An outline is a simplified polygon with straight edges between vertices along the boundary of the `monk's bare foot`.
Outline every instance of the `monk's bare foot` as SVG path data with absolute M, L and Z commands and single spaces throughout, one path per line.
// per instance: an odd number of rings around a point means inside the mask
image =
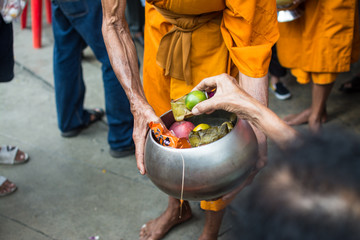
M 192 217 L 192 214 L 190 206 L 188 202 L 184 201 L 182 209 L 181 219 L 180 216 L 180 207 L 179 205 L 172 208 L 168 207 L 162 215 L 155 219 L 148 222 L 142 226 L 140 233 L 140 240 L 156 240 L 160 239 L 165 236 L 165 235 L 170 229 L 176 225 L 184 222 L 188 220 Z
M 311 108 L 309 108 L 298 114 L 291 114 L 283 118 L 284 121 L 289 125 L 299 125 L 307 123 L 310 121 L 311 115 L 312 113 Z M 313 118 L 317 120 L 313 120 L 312 123 L 325 123 L 327 120 L 327 114 L 326 109 L 321 116 L 316 116 Z
M 298 114 L 294 114 L 286 116 L 283 120 L 289 125 L 300 125 L 308 122 L 309 118 L 311 114 L 311 108 L 309 108 Z
M 327 120 L 327 114 L 326 109 L 323 114 L 320 116 L 313 116 L 311 115 L 308 122 L 310 130 L 314 133 L 318 133 L 321 129 L 322 124 L 326 122 Z
M 321 125 L 322 125 L 320 121 L 309 121 L 309 127 L 310 131 L 314 133 L 318 133 L 320 131 L 321 127 Z

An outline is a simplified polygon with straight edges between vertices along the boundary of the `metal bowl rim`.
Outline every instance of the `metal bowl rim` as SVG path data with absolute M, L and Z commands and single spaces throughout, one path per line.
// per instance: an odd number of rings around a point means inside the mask
M 194 151 L 194 149 L 204 148 L 210 146 L 210 145 L 219 144 L 219 142 L 224 141 L 228 138 L 232 136 L 230 135 L 228 135 L 236 129 L 239 128 L 239 121 L 244 122 L 242 119 L 237 119 L 237 122 L 235 126 L 230 132 L 220 139 L 217 140 L 211 143 L 203 145 L 197 147 L 185 148 L 177 148 L 166 146 L 164 146 L 158 143 L 154 138 L 152 133 L 150 129 L 149 129 L 147 134 L 148 138 L 150 138 L 152 142 L 164 149 L 166 151 L 175 151 L 173 152 L 182 151 Z

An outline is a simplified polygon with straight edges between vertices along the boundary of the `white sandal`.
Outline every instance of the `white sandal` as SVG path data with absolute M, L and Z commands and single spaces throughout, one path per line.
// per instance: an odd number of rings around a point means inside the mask
M 15 160 L 17 153 L 19 150 L 19 148 L 15 146 L 3 145 L 0 150 L 0 164 L 10 164 L 8 165 L 21 164 L 26 162 L 30 159 L 29 158 L 28 154 L 24 153 L 24 158 L 19 161 L 17 161 Z
M 0 197 L 6 196 L 14 192 L 14 190 L 15 192 L 17 188 L 15 185 L 14 187 L 9 190 L 10 191 L 5 191 L 4 193 L 0 193 Z M 9 180 L 6 177 L 2 176 L 0 176 L 0 187 L 7 181 Z M 11 184 L 10 180 L 9 183 Z

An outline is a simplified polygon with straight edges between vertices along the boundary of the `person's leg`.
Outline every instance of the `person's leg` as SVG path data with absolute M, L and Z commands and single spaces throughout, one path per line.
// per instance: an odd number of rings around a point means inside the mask
M 188 220 L 192 217 L 192 214 L 190 206 L 188 202 L 185 200 L 181 209 L 180 206 L 180 202 L 177 198 L 169 197 L 168 206 L 166 210 L 157 218 L 148 222 L 142 226 L 140 233 L 140 240 L 157 240 L 163 238 L 170 229 L 176 225 L 184 222 Z M 182 211 L 180 213 L 180 208 Z
M 103 79 L 105 94 L 106 112 L 109 129 L 108 140 L 111 150 L 118 151 L 117 155 L 111 154 L 115 157 L 120 157 L 124 155 L 119 153 L 124 153 L 130 154 L 134 152 L 134 144 L 132 139 L 133 121 L 133 117 L 130 110 L 130 105 L 126 95 L 119 82 L 111 66 L 101 31 L 102 17 L 102 12 L 101 1 L 86 0 L 88 5 L 86 15 L 80 16 L 69 16 L 70 21 L 76 30 L 93 51 L 96 57 L 102 64 Z
M 317 132 L 320 128 L 322 123 L 326 122 L 327 118 L 326 107 L 326 102 L 328 98 L 333 86 L 336 79 L 337 75 L 336 73 L 307 73 L 300 70 L 294 71 L 292 70 L 293 74 L 297 77 L 297 81 L 301 83 L 308 83 L 307 77 L 313 81 L 312 90 L 312 103 L 310 107 L 301 112 L 297 114 L 292 114 L 285 117 L 284 120 L 287 124 L 292 125 L 298 125 L 306 123 L 309 123 L 309 126 L 312 131 Z
M 277 56 L 276 45 L 274 45 L 272 49 L 272 55 L 269 67 L 270 83 L 270 89 L 278 99 L 283 100 L 287 99 L 291 97 L 291 93 L 290 92 L 284 85 L 280 80 L 280 78 L 286 76 L 287 72 L 286 68 L 283 67 L 280 63 Z
M 13 32 L 12 23 L 5 23 L 0 15 L 0 82 L 7 82 L 12 80 L 14 76 L 14 63 L 13 42 Z
M 277 54 L 276 46 L 275 44 L 272 48 L 272 53 L 271 60 L 269 66 L 269 71 L 271 75 L 278 79 L 279 79 L 282 77 L 286 76 L 287 72 L 286 68 L 284 68 L 280 63 Z M 273 82 L 276 83 L 278 82 Z
M 81 37 L 73 27 L 59 5 L 60 1 L 52 1 L 52 22 L 54 38 L 54 49 L 53 64 L 56 105 L 58 120 L 58 125 L 61 132 L 66 132 L 87 124 L 89 121 L 89 114 L 83 109 L 83 105 L 85 92 L 85 86 L 83 80 L 81 64 L 81 53 L 86 44 Z
M 200 240 L 216 240 L 218 237 L 218 235 L 223 217 L 225 212 L 225 209 L 224 209 L 220 211 L 206 211 L 206 215 L 205 224 L 203 231 L 199 239 Z
M 318 132 L 320 129 L 322 123 L 326 121 L 327 117 L 326 110 L 326 102 L 334 84 L 335 83 L 331 83 L 325 85 L 313 84 L 312 93 L 312 98 L 311 113 L 308 120 L 309 124 L 309 128 L 314 132 Z
M 134 143 L 132 138 L 133 130 L 133 116 L 130 110 L 130 105 L 127 97 L 121 85 L 117 79 L 111 67 L 110 62 L 106 63 L 105 60 L 102 67 L 103 73 L 104 86 L 105 94 L 106 110 L 108 123 L 109 127 L 108 140 L 111 150 L 110 152 L 113 157 L 120 157 L 122 156 L 121 152 L 133 149 L 134 151 Z

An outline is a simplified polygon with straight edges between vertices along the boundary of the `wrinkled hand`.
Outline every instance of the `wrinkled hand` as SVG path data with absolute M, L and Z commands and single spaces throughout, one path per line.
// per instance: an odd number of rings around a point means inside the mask
M 216 88 L 216 92 L 213 97 L 198 104 L 191 110 L 194 115 L 199 115 L 205 113 L 210 113 L 216 110 L 221 109 L 226 111 L 235 113 L 241 118 L 249 120 L 253 118 L 254 114 L 256 100 L 243 90 L 239 85 L 238 81 L 234 78 L 226 74 L 223 74 L 208 78 L 201 81 L 193 90 L 211 91 Z
M 146 172 L 144 162 L 145 141 L 146 139 L 147 133 L 149 129 L 149 123 L 152 122 L 162 122 L 161 120 L 155 113 L 151 106 L 147 104 L 143 104 L 142 106 L 132 110 L 133 116 L 134 116 L 134 120 L 133 139 L 136 147 L 135 154 L 136 159 L 137 163 L 137 167 L 143 176 Z
M 248 120 L 256 125 L 260 112 L 258 108 L 262 104 L 247 93 L 240 86 L 237 80 L 227 74 L 222 74 L 213 77 L 207 78 L 200 82 L 193 90 L 210 91 L 216 88 L 216 92 L 213 97 L 198 104 L 191 110 L 194 115 L 198 115 L 211 112 L 220 109 L 237 114 L 239 118 Z M 266 158 L 259 157 L 259 159 L 255 168 L 244 182 L 231 192 L 223 196 L 222 199 L 226 202 L 231 202 L 240 191 L 252 182 L 257 173 L 266 163 Z

